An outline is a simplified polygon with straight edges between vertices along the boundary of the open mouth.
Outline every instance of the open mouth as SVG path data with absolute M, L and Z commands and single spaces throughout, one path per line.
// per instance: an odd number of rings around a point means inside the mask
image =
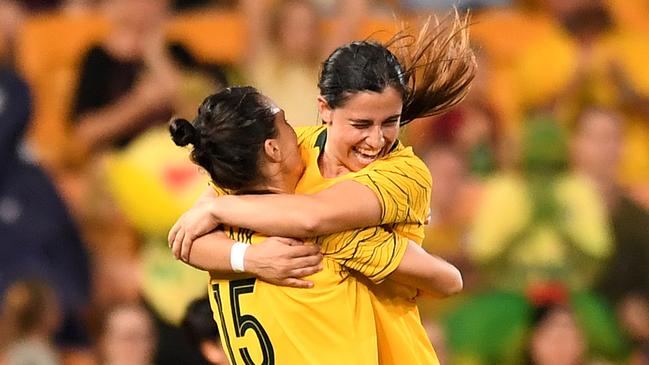
M 380 151 L 375 151 L 377 152 L 366 150 L 362 150 L 358 148 L 354 147 L 352 150 L 359 161 L 365 165 L 367 165 L 374 161 L 378 159 L 380 155 Z

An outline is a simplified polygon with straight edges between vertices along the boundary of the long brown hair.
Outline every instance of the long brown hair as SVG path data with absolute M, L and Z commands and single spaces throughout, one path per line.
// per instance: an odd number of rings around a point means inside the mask
M 431 16 L 421 27 L 417 35 L 409 35 L 408 30 L 402 24 L 401 31 L 385 44 L 397 57 L 402 67 L 409 90 L 404 99 L 401 121 L 403 125 L 417 118 L 442 114 L 463 100 L 468 92 L 476 71 L 476 63 L 474 53 L 470 46 L 469 37 L 469 14 L 460 15 L 456 10 L 441 20 L 436 16 Z

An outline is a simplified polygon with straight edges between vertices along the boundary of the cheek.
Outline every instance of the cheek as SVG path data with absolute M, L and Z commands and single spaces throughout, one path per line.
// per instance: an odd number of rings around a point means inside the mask
M 388 128 L 384 129 L 383 133 L 384 139 L 385 139 L 387 144 L 391 146 L 398 138 L 399 132 L 399 128 L 397 127 L 390 127 L 392 128 Z

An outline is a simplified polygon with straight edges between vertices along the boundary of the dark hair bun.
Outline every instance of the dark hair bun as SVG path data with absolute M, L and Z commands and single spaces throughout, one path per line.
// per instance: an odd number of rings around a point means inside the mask
M 198 137 L 198 132 L 190 122 L 185 119 L 181 118 L 174 118 L 170 123 L 169 129 L 172 139 L 176 145 L 181 146 L 186 146 L 189 144 L 196 144 Z

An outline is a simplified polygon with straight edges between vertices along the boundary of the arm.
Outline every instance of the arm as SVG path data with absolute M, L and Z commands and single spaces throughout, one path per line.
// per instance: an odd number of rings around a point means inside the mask
M 361 184 L 351 181 L 344 181 L 313 195 L 274 194 L 239 196 L 232 195 L 218 196 L 213 192 L 206 192 L 192 208 L 182 215 L 169 232 L 168 241 L 170 246 L 181 252 L 180 256 L 185 260 L 194 240 L 215 228 L 220 224 L 247 228 L 273 236 L 280 236 L 304 238 L 360 227 L 375 226 L 379 224 L 381 213 L 381 205 L 372 190 Z
M 75 131 L 78 140 L 82 141 L 87 150 L 95 150 L 139 128 L 137 122 L 141 120 L 154 109 L 165 103 L 166 97 L 161 93 L 161 89 L 156 90 L 156 86 L 150 82 L 140 82 L 135 89 L 126 94 L 110 105 L 84 113 L 79 119 Z
M 313 195 L 280 195 L 264 197 L 256 196 L 234 196 L 221 199 L 212 204 L 210 214 L 213 220 L 232 225 L 241 226 L 272 235 L 299 237 L 316 236 L 356 228 L 405 222 L 423 224 L 428 214 L 432 180 L 428 167 L 409 149 L 402 149 L 374 163 L 360 172 L 352 174 L 349 178 Z
M 379 225 L 382 209 L 379 200 L 373 191 L 367 187 L 354 181 L 345 181 L 312 195 L 291 195 L 287 194 L 236 196 L 219 197 L 209 205 L 209 213 L 214 221 L 234 226 L 240 226 L 271 235 L 280 235 L 294 237 L 310 237 L 357 228 Z M 259 212 L 268 212 L 263 215 Z
M 322 253 L 329 258 L 336 260 L 339 264 L 364 276 L 373 283 L 378 284 L 389 278 L 398 283 L 418 290 L 436 297 L 443 297 L 455 294 L 461 290 L 463 285 L 461 274 L 454 266 L 439 258 L 429 254 L 417 244 L 398 232 L 398 226 L 393 230 L 388 230 L 382 227 L 371 227 L 360 230 L 353 230 L 316 238 L 316 242 L 321 246 Z
M 245 67 L 250 68 L 258 57 L 266 51 L 272 41 L 270 35 L 270 13 L 272 10 L 268 0 L 240 0 L 241 11 L 245 16 L 247 35 L 247 44 L 244 62 Z
M 424 224 L 428 213 L 432 180 L 427 166 L 407 149 L 402 149 L 397 157 L 387 157 L 383 160 L 374 162 L 372 169 L 352 175 L 349 180 L 339 182 L 324 190 L 312 195 L 275 194 L 271 195 L 229 196 L 218 197 L 210 202 L 196 206 L 186 213 L 176 222 L 169 235 L 169 245 L 190 245 L 193 240 L 210 231 L 220 224 L 243 227 L 272 236 L 305 237 L 312 237 L 351 229 L 404 222 Z
M 249 246 L 245 253 L 244 260 L 245 272 L 258 277 L 263 280 L 278 285 L 305 288 L 312 287 L 313 283 L 299 278 L 313 274 L 321 270 L 321 264 L 322 256 L 317 246 L 311 245 L 306 245 L 302 242 L 293 239 L 277 237 L 270 237 L 260 243 Z M 235 241 L 231 239 L 222 231 L 214 231 L 195 240 L 186 262 L 192 266 L 199 269 L 228 275 L 234 273 L 230 265 L 230 251 Z M 173 253 L 178 257 L 177 252 Z
M 106 103 L 106 95 L 98 85 L 111 82 L 110 75 L 114 73 L 113 64 L 108 53 L 101 48 L 96 48 L 90 51 L 83 65 L 82 71 L 73 113 L 76 120 L 75 132 L 88 150 L 98 149 L 111 142 L 140 128 L 140 123 L 149 122 L 147 117 L 154 111 L 164 108 L 172 104 L 177 98 L 176 92 L 180 77 L 180 72 L 172 60 L 161 35 L 155 32 L 146 36 L 143 59 L 145 70 L 131 89 L 127 90 L 119 97 Z
M 401 262 L 395 271 L 388 277 L 396 282 L 414 287 L 427 294 L 434 297 L 444 297 L 453 295 L 459 293 L 463 287 L 463 281 L 460 271 L 453 265 L 438 257 L 429 254 L 421 247 L 412 241 L 408 241 L 408 246 Z

